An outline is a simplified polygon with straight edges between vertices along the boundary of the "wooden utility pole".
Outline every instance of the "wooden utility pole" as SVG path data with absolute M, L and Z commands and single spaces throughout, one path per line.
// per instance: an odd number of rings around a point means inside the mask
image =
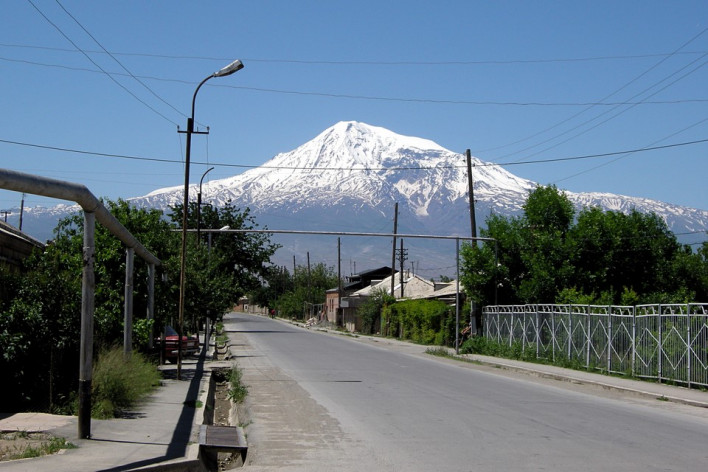
M 341 238 L 338 237 L 337 244 L 337 249 L 338 253 L 337 257 L 338 267 L 338 293 L 337 310 L 338 314 L 342 312 L 342 327 L 344 327 L 343 312 L 341 306 L 342 289 L 341 268 Z M 338 320 L 335 318 L 335 324 L 338 324 Z M 339 318 L 339 316 L 336 317 Z
M 466 153 L 467 169 L 469 189 L 469 202 L 470 210 L 471 232 L 471 236 L 475 239 L 477 236 L 476 224 L 475 209 L 475 204 L 473 186 L 473 181 L 471 159 L 471 153 L 470 149 L 466 149 Z M 472 243 L 476 245 L 476 240 Z
M 400 299 L 404 297 L 404 264 L 407 259 L 407 250 L 404 250 L 404 242 L 401 238 L 400 243 L 399 259 L 400 267 L 400 272 L 399 281 L 401 285 L 401 295 Z
M 390 293 L 392 297 L 395 297 L 394 293 L 395 285 L 395 272 L 396 250 L 396 240 L 397 228 L 398 208 L 398 204 L 396 201 L 394 211 L 394 219 L 393 236 L 392 253 L 391 276 L 391 289 Z
M 311 275 L 310 254 L 308 250 L 307 255 L 307 301 L 308 305 L 310 305 L 312 301 L 311 290 Z M 309 306 L 308 307 L 311 311 L 312 307 Z M 309 312 L 307 316 L 311 316 Z

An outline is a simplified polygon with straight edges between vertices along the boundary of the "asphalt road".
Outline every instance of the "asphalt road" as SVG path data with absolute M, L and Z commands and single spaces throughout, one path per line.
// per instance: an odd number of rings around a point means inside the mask
M 708 417 L 703 409 L 676 409 L 613 398 L 566 388 L 553 381 L 543 382 L 499 374 L 467 364 L 438 359 L 397 343 L 368 341 L 307 330 L 259 316 L 232 314 L 225 319 L 235 358 L 251 391 L 246 407 L 250 450 L 247 464 L 254 470 L 312 470 L 461 471 L 519 470 L 708 471 Z

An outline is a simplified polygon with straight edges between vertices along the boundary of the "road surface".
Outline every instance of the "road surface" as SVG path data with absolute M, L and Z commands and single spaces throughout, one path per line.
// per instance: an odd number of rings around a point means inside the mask
M 249 388 L 249 397 L 241 413 L 250 445 L 247 463 L 251 470 L 426 471 L 524 471 L 528 470 L 573 471 L 708 471 L 708 412 L 701 408 L 669 406 L 664 402 L 634 401 L 597 394 L 557 382 L 537 380 L 423 354 L 420 347 L 383 340 L 375 341 L 299 328 L 280 321 L 247 314 L 229 314 L 224 323 L 232 343 L 231 350 Z

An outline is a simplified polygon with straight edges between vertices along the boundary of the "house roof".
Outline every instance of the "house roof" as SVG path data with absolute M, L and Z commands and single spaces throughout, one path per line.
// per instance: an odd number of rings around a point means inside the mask
M 422 299 L 445 298 L 454 297 L 457 291 L 457 286 L 456 281 L 452 281 L 435 290 L 436 284 L 419 276 L 415 275 L 404 280 L 404 299 Z M 349 297 L 369 297 L 376 291 L 381 290 L 390 295 L 391 287 L 391 278 L 390 276 L 379 283 L 361 289 L 349 295 Z M 400 297 L 400 278 L 398 273 L 394 278 L 394 296 Z

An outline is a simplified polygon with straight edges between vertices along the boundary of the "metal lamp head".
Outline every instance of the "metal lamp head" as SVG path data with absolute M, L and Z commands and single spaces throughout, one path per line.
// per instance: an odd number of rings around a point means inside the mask
M 213 74 L 213 77 L 221 77 L 230 75 L 238 71 L 244 67 L 243 63 L 239 60 L 236 60 L 231 63 Z

